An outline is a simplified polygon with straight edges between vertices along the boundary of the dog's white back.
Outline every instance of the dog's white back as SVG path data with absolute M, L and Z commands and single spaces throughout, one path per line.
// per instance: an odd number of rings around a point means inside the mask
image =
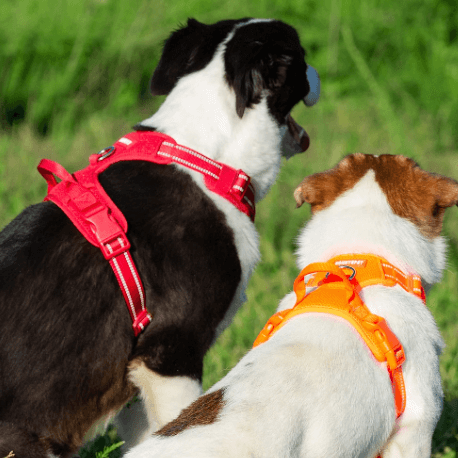
M 421 300 L 398 287 L 371 286 L 363 289 L 361 296 L 371 312 L 384 317 L 404 347 L 406 358 L 403 368 L 407 397 L 406 412 L 396 421 L 393 393 L 386 366 L 376 361 L 355 330 L 339 317 L 313 313 L 294 317 L 268 341 L 248 352 L 231 372 L 160 432 L 130 452 L 129 457 L 300 457 L 375 457 L 381 450 L 383 458 L 406 457 L 430 457 L 431 437 L 442 409 L 442 391 L 439 370 L 439 358 L 443 342 L 432 316 Z M 406 271 L 418 273 L 427 284 L 437 283 L 445 263 L 445 246 L 440 234 L 444 209 L 458 203 L 458 182 L 424 172 L 411 160 L 398 156 L 367 156 L 358 154 L 345 159 L 334 169 L 305 179 L 295 194 L 298 204 L 311 203 L 314 216 L 299 236 L 298 264 L 301 269 L 311 262 L 324 261 L 337 254 L 370 252 L 381 256 Z M 295 302 L 295 294 L 291 293 L 281 301 L 279 309 L 291 308 Z
M 282 155 L 288 157 L 300 150 L 301 136 L 307 135 L 303 130 L 293 137 L 288 128 L 287 119 L 291 120 L 289 113 L 281 113 L 280 104 L 270 98 L 281 96 L 281 91 L 271 88 L 256 65 L 261 65 L 267 46 L 258 41 L 260 55 L 255 57 L 248 68 L 238 68 L 238 58 L 247 50 L 231 43 L 243 32 L 256 37 L 258 33 L 282 37 L 288 46 L 276 43 L 277 49 L 269 50 L 273 69 L 277 66 L 276 53 L 288 55 L 288 61 L 282 69 L 288 81 L 280 81 L 280 86 L 289 88 L 282 95 L 288 99 L 294 98 L 294 104 L 302 100 L 309 107 L 319 99 L 320 88 L 318 73 L 303 60 L 304 54 L 297 37 L 293 37 L 291 28 L 277 21 L 262 19 L 248 19 L 236 21 L 227 21 L 208 26 L 189 19 L 187 27 L 173 33 L 165 45 L 163 55 L 152 79 L 151 88 L 154 95 L 168 95 L 154 115 L 137 125 L 140 129 L 151 128 L 171 136 L 178 143 L 193 149 L 206 156 L 236 169 L 240 169 L 250 176 L 257 202 L 263 198 L 275 181 L 280 168 Z M 246 299 L 245 291 L 249 280 L 260 258 L 258 233 L 252 221 L 226 200 L 208 189 L 201 173 L 176 165 L 179 169 L 190 175 L 202 190 L 225 215 L 227 225 L 231 228 L 241 268 L 241 278 L 230 306 L 216 329 L 215 338 L 231 323 L 235 314 Z M 150 425 L 162 426 L 177 415 L 183 407 L 191 403 L 200 393 L 200 381 L 186 377 L 161 377 L 141 364 L 131 368 L 129 376 L 141 390 L 141 396 L 147 408 Z M 117 421 L 121 436 L 129 443 L 138 442 L 146 434 L 137 425 L 138 419 L 146 415 L 138 402 L 130 412 L 124 411 Z M 251 74 L 258 80 L 253 83 L 253 89 L 246 90 L 247 100 L 239 101 L 240 92 L 230 80 L 228 49 L 231 45 L 236 62 L 234 69 L 237 78 L 245 78 Z M 194 71 L 192 67 L 202 58 L 202 67 Z M 192 46 L 191 50 L 180 52 L 183 46 Z M 208 52 L 213 42 L 217 45 L 213 52 Z M 180 65 L 176 62 L 185 57 L 187 61 Z M 252 40 L 244 41 L 244 46 L 251 46 Z M 221 41 L 216 40 L 212 34 L 221 35 Z M 287 150 L 289 145 L 293 145 L 293 151 Z M 204 39 L 209 41 L 203 46 Z

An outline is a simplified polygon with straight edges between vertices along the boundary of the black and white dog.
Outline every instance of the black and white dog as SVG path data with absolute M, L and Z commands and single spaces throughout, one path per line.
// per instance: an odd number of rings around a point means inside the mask
M 112 416 L 136 393 L 140 393 L 147 419 L 143 425 L 135 424 L 138 440 L 169 421 L 201 394 L 202 357 L 244 301 L 246 285 L 259 258 L 258 235 L 250 218 L 224 199 L 206 189 L 201 175 L 179 166 L 130 161 L 114 164 L 99 176 L 103 187 L 127 219 L 131 252 L 145 287 L 147 309 L 153 314 L 153 322 L 135 339 L 123 297 L 112 271 L 99 249 L 88 243 L 63 212 L 51 201 L 28 207 L 0 233 L 0 457 L 13 451 L 16 458 L 29 457 L 69 456 L 79 448 L 93 425 Z M 241 19 L 207 25 L 191 20 L 166 41 L 161 59 L 150 84 L 153 95 L 169 95 L 155 115 L 136 126 L 137 130 L 157 130 L 174 138 L 176 142 L 250 175 L 257 202 L 267 193 L 279 172 L 283 140 L 294 154 L 308 147 L 308 136 L 289 116 L 292 107 L 302 100 L 312 106 L 319 98 L 319 80 L 316 71 L 306 64 L 297 33 L 292 27 L 275 20 Z

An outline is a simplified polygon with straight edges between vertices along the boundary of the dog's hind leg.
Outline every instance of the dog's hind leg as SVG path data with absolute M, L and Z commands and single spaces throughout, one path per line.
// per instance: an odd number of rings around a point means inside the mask
M 198 380 L 185 376 L 177 376 L 173 377 L 163 376 L 147 368 L 145 364 L 140 363 L 130 368 L 129 378 L 140 390 L 140 399 L 121 412 L 117 417 L 115 421 L 118 432 L 125 444 L 122 448 L 126 450 L 141 442 L 170 421 L 176 418 L 182 410 L 196 400 L 202 392 L 201 384 Z
M 413 421 L 409 423 L 404 421 L 397 425 L 398 430 L 390 439 L 382 451 L 381 458 L 431 458 L 431 453 L 432 436 L 435 429 L 428 422 Z
M 46 450 L 46 448 L 36 435 L 11 423 L 4 422 L 0 422 L 0 457 L 6 457 L 10 456 L 16 458 L 50 458 L 54 456 Z

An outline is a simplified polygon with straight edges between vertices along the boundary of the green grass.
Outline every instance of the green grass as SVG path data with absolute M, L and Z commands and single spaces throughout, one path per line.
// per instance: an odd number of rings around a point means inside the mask
M 159 58 L 161 43 L 177 25 L 191 16 L 207 23 L 229 17 L 257 16 L 283 19 L 297 28 L 311 64 L 319 71 L 322 81 L 322 98 L 313 109 L 295 108 L 295 117 L 309 132 L 313 144 L 308 152 L 285 163 L 277 183 L 258 208 L 256 225 L 261 235 L 262 260 L 250 282 L 247 302 L 206 357 L 203 384 L 207 388 L 224 376 L 250 348 L 255 337 L 284 294 L 290 291 L 297 272 L 294 259 L 295 237 L 310 215 L 308 208 L 296 209 L 292 193 L 304 176 L 331 167 L 346 154 L 353 152 L 406 154 L 417 160 L 423 168 L 458 178 L 458 10 L 453 0 L 411 0 L 404 2 L 389 0 L 346 1 L 262 0 L 250 3 L 237 0 L 176 0 L 168 2 L 95 0 L 70 1 L 7 0 L 2 3 L 0 18 L 0 228 L 26 206 L 41 200 L 45 194 L 45 182 L 35 169 L 42 156 L 58 160 L 70 171 L 85 166 L 89 155 L 112 143 L 140 119 L 150 115 L 159 103 L 147 96 L 148 79 Z M 434 436 L 433 457 L 456 458 L 458 449 L 458 211 L 453 207 L 446 216 L 443 232 L 449 241 L 448 267 L 440 284 L 434 287 L 428 298 L 428 306 L 434 315 L 447 345 L 440 362 L 445 396 L 444 411 Z M 82 452 L 83 458 L 96 457 L 98 452 L 115 458 L 119 439 L 113 430 Z

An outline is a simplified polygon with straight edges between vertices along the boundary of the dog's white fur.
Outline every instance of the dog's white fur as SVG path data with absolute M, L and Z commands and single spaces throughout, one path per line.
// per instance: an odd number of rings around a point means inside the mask
M 241 457 L 375 457 L 381 449 L 383 458 L 430 458 L 431 437 L 442 408 L 442 391 L 439 370 L 439 356 L 444 344 L 431 314 L 420 299 L 397 286 L 391 288 L 377 285 L 365 288 L 360 295 L 371 312 L 384 317 L 403 345 L 407 358 L 403 366 L 407 395 L 407 404 L 404 414 L 396 421 L 392 388 L 385 365 L 377 362 L 354 329 L 342 318 L 321 314 L 307 314 L 294 317 L 267 342 L 249 351 L 233 370 L 208 392 L 224 389 L 224 399 L 217 419 L 210 425 L 191 427 L 171 437 L 153 436 L 127 454 L 131 458 L 175 457 L 185 456 L 189 458 Z M 379 254 L 397 266 L 418 273 L 427 284 L 437 283 L 444 265 L 445 246 L 442 237 L 426 238 L 414 224 L 394 214 L 384 194 L 375 180 L 373 171 L 369 171 L 355 186 L 337 198 L 331 206 L 316 213 L 299 236 L 298 265 L 301 269 L 312 262 L 325 261 L 334 255 L 354 252 Z M 293 307 L 296 294 L 290 293 L 281 302 L 278 310 Z
M 256 202 L 263 198 L 273 184 L 279 172 L 286 126 L 279 126 L 269 112 L 267 105 L 267 94 L 240 118 L 235 111 L 235 98 L 233 90 L 229 87 L 224 78 L 225 73 L 223 55 L 227 43 L 235 33 L 235 29 L 260 20 L 250 20 L 237 26 L 219 46 L 212 60 L 205 68 L 181 78 L 155 114 L 141 123 L 173 137 L 175 141 L 236 169 L 241 169 L 250 176 L 255 190 Z M 187 406 L 201 394 L 201 385 L 197 380 L 180 376 L 180 382 L 175 384 L 174 377 L 160 377 L 143 365 L 132 369 L 129 375 L 132 381 L 140 388 L 143 406 L 137 405 L 120 413 L 116 421 L 118 431 L 129 448 L 177 416 L 181 409 Z M 215 339 L 231 322 L 236 312 L 246 300 L 245 290 L 255 267 L 260 258 L 258 233 L 252 221 L 224 198 L 208 190 L 201 174 L 179 165 L 174 165 L 192 176 L 195 181 L 225 215 L 228 224 L 232 229 L 242 271 L 241 279 L 233 300 L 223 320 L 217 328 Z M 318 100 L 320 88 L 318 75 L 310 65 L 307 74 L 312 88 L 306 101 L 311 105 Z M 135 416 L 148 419 L 146 430 L 144 422 Z M 292 153 L 286 150 L 284 155 L 289 157 Z M 158 376 L 162 383 L 157 385 Z

